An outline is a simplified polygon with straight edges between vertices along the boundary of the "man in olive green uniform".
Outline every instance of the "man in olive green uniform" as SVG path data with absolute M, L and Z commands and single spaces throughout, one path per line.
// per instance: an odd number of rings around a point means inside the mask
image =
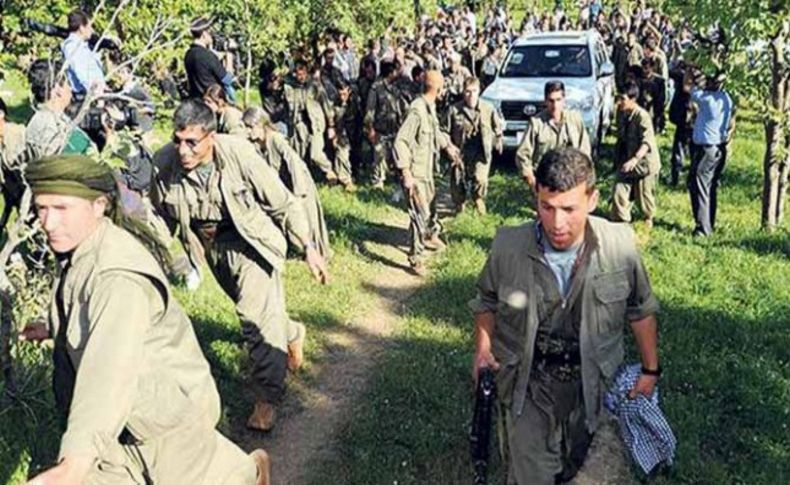
M 627 83 L 623 91 L 618 97 L 618 108 L 617 121 L 618 137 L 615 149 L 615 166 L 617 180 L 613 189 L 612 204 L 612 221 L 630 222 L 632 201 L 636 199 L 649 227 L 652 227 L 656 206 L 656 189 L 660 167 L 660 159 L 650 114 L 638 105 L 639 89 L 635 83 Z
M 395 64 L 391 62 L 382 62 L 380 67 L 381 71 L 381 80 L 374 84 L 367 99 L 363 125 L 367 137 L 374 149 L 373 186 L 379 188 L 383 188 L 387 176 L 388 166 L 394 165 L 393 154 L 393 142 L 404 117 L 405 106 L 400 92 L 396 85 L 397 75 Z
M 591 147 L 589 137 L 579 113 L 565 109 L 565 88 L 563 83 L 559 81 L 548 81 L 544 88 L 545 109 L 540 113 L 529 120 L 521 142 L 516 153 L 516 163 L 522 177 L 531 188 L 535 186 L 534 166 L 551 150 L 569 147 L 577 148 L 587 155 L 591 157 Z
M 290 145 L 287 140 L 271 123 L 269 116 L 261 107 L 251 107 L 245 111 L 243 118 L 249 133 L 249 138 L 260 152 L 266 163 L 276 171 L 287 188 L 301 201 L 308 219 L 311 240 L 315 244 L 320 255 L 327 261 L 331 258 L 329 235 L 317 189 L 307 166 Z
M 219 394 L 188 318 L 171 292 L 159 263 L 144 245 L 157 246 L 147 233 L 121 214 L 114 176 L 110 168 L 84 156 L 47 157 L 28 164 L 26 175 L 32 190 L 38 218 L 60 265 L 51 307 L 49 328 L 41 324 L 28 326 L 20 337 L 31 341 L 54 337 L 54 382 L 57 407 L 66 424 L 60 445 L 57 465 L 28 482 L 32 485 L 57 484 L 123 485 L 165 483 L 262 485 L 270 483 L 268 457 L 261 449 L 248 456 L 215 429 L 221 415 Z M 163 255 L 164 247 L 154 251 Z
M 323 89 L 311 78 L 306 64 L 302 61 L 296 61 L 293 76 L 287 81 L 284 87 L 284 94 L 288 106 L 289 116 L 288 126 L 292 144 L 302 158 L 311 162 L 323 173 L 329 183 L 335 183 L 338 179 L 331 162 L 325 152 L 325 136 L 331 140 L 335 138 L 334 127 L 334 120 L 330 101 Z
M 0 228 L 4 227 L 13 208 L 24 192 L 24 187 L 19 170 L 24 162 L 25 144 L 25 127 L 11 122 L 7 120 L 8 111 L 5 102 L 0 98 L 0 182 L 5 203 Z
M 410 243 L 409 261 L 414 272 L 422 276 L 425 272 L 423 257 L 426 242 L 431 248 L 438 249 L 444 248 L 444 244 L 439 237 L 440 227 L 436 210 L 434 174 L 440 149 L 444 149 L 455 163 L 463 163 L 458 148 L 454 146 L 447 135 L 440 131 L 436 110 L 436 101 L 443 88 L 443 77 L 439 71 L 427 71 L 424 94 L 412 103 L 404 121 L 395 138 L 394 146 L 396 167 L 401 171 L 403 188 L 408 197 L 410 221 Z
M 451 106 L 448 116 L 451 141 L 461 150 L 463 164 L 456 164 L 451 166 L 451 190 L 454 202 L 459 213 L 463 209 L 470 191 L 476 208 L 481 215 L 486 213 L 485 199 L 488 188 L 488 179 L 492 161 L 494 147 L 500 154 L 502 151 L 503 121 L 491 104 L 479 99 L 480 83 L 477 78 L 470 77 L 463 84 L 463 100 Z
M 593 164 L 588 156 L 573 147 L 547 153 L 536 170 L 537 221 L 498 229 L 488 259 L 477 282 L 478 296 L 469 303 L 475 318 L 476 350 L 473 369 L 475 380 L 482 366 L 496 371 L 498 401 L 504 418 L 502 444 L 507 453 L 508 485 L 553 485 L 571 480 L 583 463 L 594 432 L 601 421 L 603 396 L 624 356 L 624 323 L 629 322 L 641 355 L 643 371 L 629 395 L 652 395 L 659 372 L 657 348 L 657 303 L 638 252 L 632 230 L 626 225 L 615 224 L 590 215 L 598 201 Z
M 228 296 L 234 300 L 253 364 L 253 377 L 258 388 L 258 399 L 247 425 L 254 429 L 269 430 L 275 423 L 275 406 L 283 392 L 287 366 L 294 368 L 301 359 L 301 349 L 305 328 L 290 320 L 286 312 L 282 277 L 287 247 L 285 231 L 298 250 L 304 249 L 307 263 L 315 276 L 324 281 L 327 275 L 324 261 L 311 241 L 309 227 L 303 207 L 281 182 L 277 173 L 265 162 L 248 141 L 236 136 L 216 134 L 216 121 L 212 112 L 202 101 L 189 100 L 176 109 L 173 141 L 155 154 L 155 166 L 158 171 L 154 202 L 158 204 L 161 212 L 179 226 L 181 240 L 194 267 L 199 267 L 199 256 L 202 250 L 216 279 Z
M 341 79 L 336 88 L 338 97 L 333 106 L 335 120 L 336 136 L 334 140 L 335 156 L 335 170 L 339 181 L 347 192 L 354 192 L 356 188 L 353 182 L 352 173 L 352 153 L 356 152 L 359 138 L 359 124 L 361 120 L 361 108 L 359 99 L 353 91 L 350 84 Z

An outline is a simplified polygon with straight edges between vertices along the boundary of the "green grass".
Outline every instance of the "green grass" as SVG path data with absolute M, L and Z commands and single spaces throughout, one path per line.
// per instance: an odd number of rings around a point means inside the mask
M 761 126 L 742 122 L 723 180 L 717 233 L 708 240 L 691 239 L 692 220 L 686 190 L 660 186 L 658 219 L 649 239 L 640 223 L 635 227 L 644 244 L 643 256 L 662 307 L 660 351 L 665 372 L 660 384 L 664 408 L 679 439 L 678 464 L 672 475 L 658 483 L 719 484 L 777 484 L 790 482 L 790 283 L 790 236 L 786 228 L 771 236 L 758 231 L 763 137 Z M 519 223 L 533 216 L 523 184 L 507 172 L 493 175 L 488 217 L 464 214 L 446 223 L 450 249 L 434 262 L 432 276 L 408 303 L 403 324 L 370 376 L 372 385 L 356 401 L 351 420 L 342 430 L 336 460 L 313 464 L 312 483 L 397 484 L 415 483 L 452 484 L 470 482 L 467 434 L 471 411 L 470 363 L 472 352 L 472 320 L 465 303 L 474 296 L 474 284 L 498 225 Z M 323 351 L 324 331 L 341 327 L 370 308 L 370 297 L 380 290 L 364 282 L 384 264 L 361 249 L 365 241 L 381 242 L 395 211 L 383 196 L 364 190 L 353 196 L 336 189 L 320 189 L 327 220 L 333 234 L 333 284 L 324 288 L 313 283 L 302 262 L 290 261 L 285 272 L 290 316 L 308 324 L 308 366 L 300 378 L 308 385 L 321 377 L 309 362 Z M 56 452 L 59 438 L 46 369 L 47 351 L 24 344 L 17 347 L 20 372 L 29 379 L 21 405 L 0 404 L 0 483 L 22 483 L 30 470 L 50 464 Z M 225 407 L 224 430 L 232 430 L 248 412 L 252 397 L 246 389 L 247 362 L 233 306 L 210 277 L 197 293 L 176 292 L 192 319 L 219 385 Z M 28 112 L 21 77 L 11 71 L 2 90 L 12 89 L 12 117 L 23 121 Z M 610 182 L 602 182 L 602 212 L 609 206 Z M 662 160 L 668 165 L 668 138 L 662 138 Z
M 657 483 L 762 484 L 787 483 L 790 478 L 790 288 L 790 237 L 786 229 L 771 236 L 759 231 L 762 131 L 759 125 L 741 124 L 722 184 L 717 233 L 707 241 L 690 238 L 693 226 L 686 189 L 660 187 L 658 223 L 648 239 L 641 223 L 636 225 L 637 234 L 644 241 L 643 254 L 655 291 L 662 304 L 660 350 L 665 374 L 660 384 L 664 408 L 679 440 L 677 467 L 668 478 L 661 478 Z M 404 329 L 396 337 L 396 345 L 375 370 L 373 387 L 358 403 L 354 419 L 344 431 L 340 459 L 317 469 L 312 483 L 415 483 L 450 484 L 470 482 L 467 433 L 471 415 L 470 371 L 473 321 L 465 303 L 474 296 L 474 285 L 497 225 L 519 223 L 534 216 L 521 183 L 511 173 L 493 176 L 488 217 L 464 214 L 447 224 L 450 249 L 435 264 L 430 283 L 411 300 Z M 611 182 L 603 181 L 601 212 L 608 210 Z M 661 138 L 662 160 L 668 161 L 670 138 Z

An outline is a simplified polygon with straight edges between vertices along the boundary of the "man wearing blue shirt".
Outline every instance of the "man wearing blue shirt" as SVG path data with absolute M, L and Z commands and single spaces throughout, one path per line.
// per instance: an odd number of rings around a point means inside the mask
M 692 210 L 695 221 L 694 236 L 710 236 L 715 226 L 717 203 L 717 191 L 727 154 L 726 150 L 735 107 L 731 98 L 722 88 L 723 74 L 713 78 L 709 78 L 704 81 L 704 89 L 695 86 L 691 90 L 691 101 L 698 106 L 698 114 L 693 127 L 691 149 L 692 161 L 688 181 Z M 687 86 L 693 83 L 691 76 L 686 76 Z M 697 86 L 703 83 L 697 82 Z
M 82 98 L 89 92 L 99 92 L 104 90 L 106 84 L 100 56 L 90 48 L 88 42 L 93 33 L 91 22 L 87 14 L 80 10 L 74 10 L 67 16 L 69 36 L 61 45 L 61 51 L 67 66 L 67 74 L 71 87 L 76 99 Z

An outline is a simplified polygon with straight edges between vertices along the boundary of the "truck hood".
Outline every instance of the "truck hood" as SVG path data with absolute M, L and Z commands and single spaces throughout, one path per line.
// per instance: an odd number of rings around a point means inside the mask
M 553 78 L 502 78 L 498 77 L 482 94 L 482 98 L 493 102 L 510 101 L 521 101 L 542 102 L 544 98 L 544 85 Z M 567 100 L 573 103 L 581 102 L 586 98 L 593 96 L 596 87 L 593 78 L 565 78 L 561 80 L 565 85 Z

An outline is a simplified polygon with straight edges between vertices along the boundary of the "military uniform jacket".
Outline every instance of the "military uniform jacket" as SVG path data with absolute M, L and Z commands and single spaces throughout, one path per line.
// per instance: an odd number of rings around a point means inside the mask
M 62 437 L 59 456 L 76 455 L 100 457 L 109 443 L 116 443 L 124 427 L 138 440 L 144 442 L 157 439 L 183 427 L 201 426 L 214 427 L 220 418 L 220 399 L 208 365 L 197 342 L 191 323 L 169 290 L 166 277 L 153 257 L 134 237 L 105 219 L 94 232 L 75 249 L 65 270 L 59 274 L 50 313 L 51 332 L 56 339 L 56 354 L 65 352 L 66 359 L 59 364 L 73 367 L 71 378 L 59 382 L 72 393 L 66 429 Z M 64 369 L 56 369 L 62 376 Z
M 303 245 L 310 241 L 307 218 L 302 206 L 283 184 L 278 175 L 261 157 L 251 143 L 236 136 L 215 134 L 214 162 L 220 174 L 220 191 L 228 213 L 236 229 L 247 243 L 276 270 L 283 271 L 287 248 L 284 231 L 290 232 L 290 240 Z M 202 248 L 197 237 L 190 228 L 190 206 L 196 204 L 194 190 L 187 179 L 187 172 L 182 169 L 176 147 L 169 142 L 155 155 L 156 187 L 152 198 L 162 214 L 180 226 L 180 237 L 194 267 L 199 268 Z
M 581 318 L 579 333 L 582 379 L 587 426 L 592 432 L 596 429 L 602 408 L 602 399 L 609 381 L 624 358 L 624 323 L 642 319 L 658 312 L 658 306 L 638 252 L 632 230 L 625 224 L 617 224 L 595 217 L 589 217 L 586 244 L 591 244 L 583 284 L 580 290 Z M 539 324 L 537 312 L 538 298 L 543 298 L 544 291 L 535 284 L 535 265 L 543 264 L 543 255 L 537 242 L 536 223 L 531 222 L 521 226 L 500 228 L 497 232 L 488 258 L 477 282 L 478 296 L 469 303 L 473 313 L 495 313 L 495 323 L 491 350 L 501 367 L 497 374 L 497 390 L 503 405 L 511 406 L 513 414 L 520 415 L 525 402 Z
M 292 132 L 300 122 L 308 123 L 311 134 L 323 136 L 327 126 L 333 126 L 331 106 L 325 92 L 311 80 L 299 85 L 294 79 L 284 84 L 284 93 L 289 113 L 289 127 Z
M 24 161 L 20 158 L 25 151 L 26 147 L 25 138 L 25 127 L 14 123 L 6 122 L 5 128 L 5 132 L 2 139 L 0 139 L 0 167 L 3 169 L 0 172 L 0 183 L 5 183 L 5 172 L 18 168 L 20 163 Z
M 450 131 L 450 140 L 463 151 L 469 142 L 476 143 L 473 138 L 478 137 L 482 145 L 485 162 L 490 163 L 492 159 L 493 147 L 496 139 L 502 137 L 504 125 L 503 121 L 498 113 L 491 104 L 480 99 L 476 108 L 469 108 L 463 100 L 452 105 L 448 111 L 448 124 Z
M 42 105 L 36 112 L 28 123 L 25 136 L 27 147 L 30 152 L 31 160 L 34 160 L 46 156 L 59 154 L 66 145 L 71 131 L 71 121 L 64 113 L 57 113 Z
M 574 147 L 591 157 L 591 147 L 589 137 L 583 123 L 581 116 L 578 112 L 568 110 L 564 111 L 561 123 L 557 125 L 552 121 L 549 113 L 545 110 L 530 119 L 522 141 L 516 152 L 516 164 L 522 173 L 535 168 L 544 155 L 551 150 L 569 147 Z
M 241 135 L 246 137 L 247 131 L 246 127 L 243 122 L 243 114 L 239 109 L 234 106 L 226 106 L 219 115 L 217 130 L 220 133 L 224 134 Z
M 641 146 L 646 145 L 650 148 L 645 158 L 651 174 L 657 174 L 660 169 L 660 159 L 650 114 L 637 105 L 630 114 L 619 110 L 617 117 L 618 136 L 615 151 L 615 164 L 617 168 L 634 156 Z
M 301 197 L 316 193 L 315 184 L 307 166 L 281 133 L 271 130 L 267 130 L 263 156 L 267 163 L 279 174 L 281 179 L 289 190 L 296 196 Z
M 365 128 L 369 130 L 372 126 L 380 136 L 394 136 L 397 132 L 403 120 L 406 109 L 400 90 L 396 87 L 395 83 L 390 83 L 382 79 L 374 84 L 368 95 L 365 112 L 364 121 Z
M 440 149 L 446 148 L 450 142 L 448 136 L 439 129 L 439 124 L 434 103 L 429 103 L 423 95 L 412 103 L 405 120 L 398 132 L 393 146 L 395 154 L 395 163 L 399 170 L 410 169 L 415 178 L 428 179 L 432 180 Z

